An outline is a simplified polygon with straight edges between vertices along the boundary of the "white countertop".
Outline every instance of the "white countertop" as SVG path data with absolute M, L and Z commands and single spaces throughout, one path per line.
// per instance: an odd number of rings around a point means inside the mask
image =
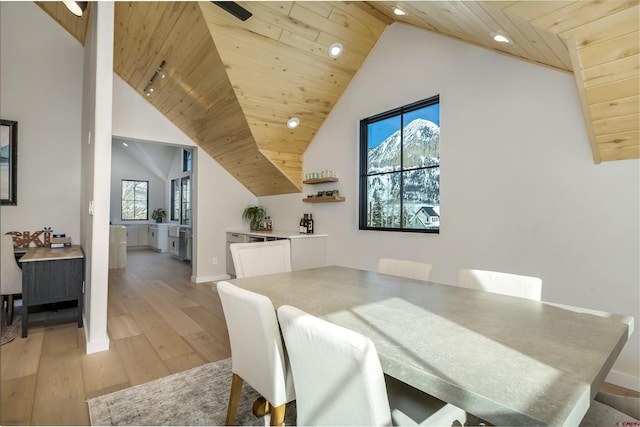
M 166 222 L 158 223 L 155 221 L 139 221 L 141 222 L 118 223 L 111 223 L 110 226 L 116 227 L 125 226 L 123 227 L 130 226 L 138 225 L 159 226 L 169 226 L 183 228 L 191 228 L 191 225 L 186 225 L 173 222 Z
M 231 230 L 226 232 L 230 233 L 248 235 L 264 237 L 271 237 L 291 239 L 302 238 L 327 237 L 329 235 L 320 233 L 314 234 L 301 234 L 297 231 L 283 230 L 274 230 L 270 231 L 264 230 Z

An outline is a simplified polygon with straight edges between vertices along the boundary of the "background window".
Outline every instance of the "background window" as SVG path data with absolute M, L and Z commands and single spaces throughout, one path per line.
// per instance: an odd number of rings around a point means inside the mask
M 190 225 L 191 209 L 190 204 L 191 198 L 191 194 L 190 177 L 183 177 L 181 181 L 181 204 L 182 202 L 181 211 L 180 223 L 186 225 Z
M 182 167 L 182 171 L 184 172 L 188 172 L 192 170 L 192 151 L 188 150 L 183 150 Z
M 179 224 L 190 225 L 191 221 L 191 193 L 190 176 L 185 176 L 185 177 L 173 179 L 171 181 L 171 220 L 181 222 Z
M 399 231 L 439 232 L 440 218 L 440 165 L 439 142 L 440 137 L 439 114 L 439 95 L 365 119 L 360 122 L 360 229 Z
M 180 179 L 176 178 L 171 180 L 171 218 L 169 218 L 173 221 L 178 221 L 180 218 L 180 210 L 181 206 L 180 199 L 181 194 L 180 187 Z
M 121 220 L 148 220 L 148 181 L 122 180 L 121 199 Z

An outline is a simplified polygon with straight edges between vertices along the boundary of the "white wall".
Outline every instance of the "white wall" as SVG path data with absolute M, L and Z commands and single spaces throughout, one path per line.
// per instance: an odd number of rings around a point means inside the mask
M 241 219 L 242 212 L 247 205 L 256 203 L 256 197 L 174 125 L 118 76 L 114 76 L 114 105 L 113 132 L 114 136 L 196 147 L 194 151 L 194 172 L 192 176 L 192 206 L 194 239 L 193 244 L 194 257 L 192 281 L 203 282 L 227 278 L 226 269 L 226 230 L 247 228 Z
M 162 179 L 148 169 L 142 164 L 125 152 L 126 149 L 119 143 L 114 143 L 111 150 L 112 156 L 111 183 L 110 206 L 110 219 L 111 223 L 116 224 L 139 223 L 141 221 L 132 221 L 122 220 L 121 203 L 121 180 L 135 180 L 148 181 L 149 185 L 148 222 L 154 222 L 151 216 L 154 209 L 161 207 L 166 209 L 168 194 L 167 179 Z
M 31 232 L 48 227 L 72 237 L 74 243 L 79 243 L 80 235 L 80 138 L 81 132 L 83 47 L 33 2 L 0 2 L 0 118 L 18 121 L 18 150 L 17 205 L 0 207 L 0 231 L 3 235 L 7 231 Z
M 542 277 L 543 299 L 633 316 L 639 323 L 640 195 L 640 161 L 630 160 L 594 165 L 572 74 L 558 72 L 401 24 L 394 24 L 388 28 L 312 142 L 304 157 L 304 173 L 329 169 L 339 172 L 340 183 L 305 187 L 303 194 L 258 198 L 279 226 L 294 227 L 303 212 L 313 213 L 317 233 L 329 233 L 328 263 L 373 270 L 379 257 L 397 257 L 433 263 L 433 281 L 455 284 L 458 267 L 489 269 Z M 441 109 L 441 234 L 395 233 L 358 230 L 358 125 L 360 119 L 440 93 Z M 638 390 L 640 351 L 637 330 L 614 366 L 610 381 Z M 344 203 L 302 204 L 303 195 L 324 188 L 338 188 L 347 199 Z

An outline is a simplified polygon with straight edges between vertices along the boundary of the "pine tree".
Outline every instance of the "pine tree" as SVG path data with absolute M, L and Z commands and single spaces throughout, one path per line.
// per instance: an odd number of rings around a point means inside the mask
M 372 211 L 372 227 L 382 227 L 383 223 L 383 210 L 382 203 L 378 189 L 374 193 L 374 199 Z

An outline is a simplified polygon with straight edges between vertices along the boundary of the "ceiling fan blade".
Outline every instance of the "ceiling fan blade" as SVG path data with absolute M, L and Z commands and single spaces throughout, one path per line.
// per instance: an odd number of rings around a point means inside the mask
M 211 1 L 215 4 L 226 11 L 242 21 L 246 21 L 250 17 L 252 16 L 252 13 L 242 7 L 235 2 L 231 1 Z

